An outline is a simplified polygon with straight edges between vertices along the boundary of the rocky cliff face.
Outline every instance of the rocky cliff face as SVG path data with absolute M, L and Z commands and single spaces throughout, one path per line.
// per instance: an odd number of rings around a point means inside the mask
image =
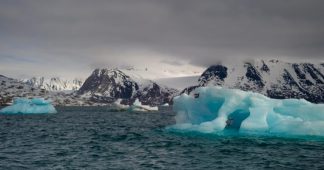
M 253 60 L 255 61 L 230 64 L 222 64 L 210 66 L 201 76 L 198 81 L 198 84 L 194 86 L 186 88 L 183 92 L 189 93 L 199 86 L 211 86 L 215 85 L 230 88 L 235 88 L 247 91 L 252 91 L 261 93 L 272 98 L 276 98 L 280 99 L 287 98 L 303 98 L 311 102 L 318 103 L 324 103 L 324 64 L 300 63 L 291 63 L 274 60 L 264 61 L 266 60 Z
M 93 101 L 104 102 L 113 102 L 118 99 L 123 99 L 123 104 L 130 104 L 134 102 L 137 97 L 143 104 L 154 106 L 163 104 L 171 102 L 172 98 L 177 92 L 176 90 L 170 88 L 164 87 L 152 81 L 138 78 L 126 74 L 120 70 L 116 69 L 96 69 L 86 80 L 80 89 L 79 88 L 78 94 L 84 97 L 90 97 Z

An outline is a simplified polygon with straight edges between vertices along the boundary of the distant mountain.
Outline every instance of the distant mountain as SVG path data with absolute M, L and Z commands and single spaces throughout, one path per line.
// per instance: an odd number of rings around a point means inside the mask
M 23 97 L 30 98 L 39 97 L 51 100 L 54 105 L 71 106 L 78 106 L 83 105 L 87 106 L 98 105 L 105 105 L 103 104 L 90 101 L 89 99 L 80 97 L 74 93 L 71 92 L 67 93 L 63 91 L 51 91 L 47 90 L 44 88 L 39 88 L 42 86 L 36 86 L 35 84 L 31 84 L 24 81 L 11 78 L 1 75 L 0 76 L 0 106 L 7 105 L 11 103 L 13 99 L 14 98 L 19 97 Z
M 116 69 L 95 69 L 93 72 L 82 85 L 82 81 L 78 80 L 63 80 L 59 78 L 54 78 L 46 79 L 42 77 L 38 78 L 33 78 L 26 80 L 18 80 L 0 75 L 0 106 L 9 104 L 14 97 L 28 97 L 26 98 L 40 97 L 52 100 L 54 105 L 71 106 L 80 106 L 108 105 L 110 104 L 118 99 L 122 99 L 122 104 L 132 104 L 137 98 L 144 104 L 153 106 L 160 105 L 171 102 L 173 97 L 178 94 L 177 90 L 163 86 L 153 81 L 142 78 L 137 72 L 133 73 L 132 70 L 127 70 L 127 74 L 120 70 Z
M 198 84 L 184 89 L 182 93 L 189 93 L 198 87 L 205 86 L 214 86 L 214 85 L 261 93 L 272 98 L 282 99 L 287 98 L 303 98 L 311 102 L 318 103 L 324 103 L 324 64 L 300 63 L 290 63 L 277 60 L 254 60 L 250 62 L 246 62 L 229 64 L 220 64 L 211 66 L 203 72 L 198 81 Z
M 22 80 L 24 82 L 36 88 L 44 89 L 50 91 L 75 91 L 79 89 L 82 86 L 83 82 L 83 81 L 79 79 L 67 80 L 63 79 L 59 77 L 46 78 L 42 77 L 32 77 L 34 78 Z
M 141 78 L 140 76 L 131 73 L 131 69 L 127 71 L 127 74 L 122 71 L 118 69 L 110 69 L 95 69 L 92 74 L 88 77 L 82 86 L 77 93 L 82 96 L 91 98 L 93 101 L 102 102 L 113 102 L 119 99 L 123 99 L 123 103 L 129 104 L 134 102 L 137 97 L 143 104 L 148 105 L 154 106 L 159 105 L 166 103 L 170 103 L 174 95 L 175 95 L 179 92 L 177 90 L 160 85 L 153 81 Z
M 46 92 L 45 90 L 37 89 L 30 85 L 15 79 L 0 75 L 0 106 L 3 105 L 5 105 L 11 102 L 13 97 L 19 97 L 36 96 L 40 96 L 45 94 Z

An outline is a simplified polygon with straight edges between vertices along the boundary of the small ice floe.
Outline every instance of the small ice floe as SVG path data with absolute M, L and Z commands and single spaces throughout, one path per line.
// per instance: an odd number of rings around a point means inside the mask
M 169 105 L 170 104 L 166 103 L 160 106 L 164 107 L 169 107 Z
M 132 103 L 134 104 L 130 106 L 129 110 L 132 111 L 145 111 L 143 112 L 148 111 L 158 111 L 158 107 L 157 106 L 153 107 L 152 107 L 148 105 L 142 105 L 142 104 L 137 98 L 134 103 Z
M 31 99 L 23 98 L 16 98 L 15 100 L 14 98 L 13 104 L 2 109 L 0 111 L 1 114 L 42 114 L 53 113 L 57 113 L 56 109 L 54 107 L 49 100 L 45 100 L 42 98 L 35 98 Z
M 118 99 L 113 103 L 112 107 L 113 105 L 113 109 L 110 110 L 113 111 L 118 111 L 116 112 L 121 111 L 126 111 L 131 107 L 129 105 L 125 105 L 121 103 L 122 101 L 122 99 Z

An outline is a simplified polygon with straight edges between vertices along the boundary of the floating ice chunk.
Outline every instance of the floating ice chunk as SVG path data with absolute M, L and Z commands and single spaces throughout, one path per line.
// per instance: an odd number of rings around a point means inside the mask
M 170 104 L 166 103 L 160 106 L 166 107 L 169 107 L 169 105 Z
M 128 105 L 121 104 L 122 99 L 118 99 L 113 103 L 114 109 L 112 110 L 119 111 L 124 111 L 129 109 L 131 107 Z
M 220 87 L 200 87 L 194 92 L 194 96 L 183 94 L 175 98 L 173 108 L 177 113 L 175 118 L 176 120 L 176 125 L 170 126 L 169 128 L 173 129 L 193 131 L 197 131 L 205 133 L 216 133 L 227 129 L 231 129 L 246 133 L 288 134 L 297 135 L 324 135 L 324 104 L 313 104 L 302 99 L 286 99 L 282 100 L 276 99 L 271 99 L 261 94 L 232 89 L 228 89 Z
M 52 113 L 57 113 L 56 109 L 54 107 L 50 102 L 50 101 L 42 99 L 43 98 L 26 99 L 28 98 L 18 98 L 14 100 L 13 105 L 9 106 L 6 107 L 0 110 L 0 113 L 5 114 L 33 114 Z
M 157 106 L 153 107 L 146 105 L 142 105 L 142 104 L 137 98 L 131 107 L 130 105 L 130 111 L 158 111 L 158 107 Z

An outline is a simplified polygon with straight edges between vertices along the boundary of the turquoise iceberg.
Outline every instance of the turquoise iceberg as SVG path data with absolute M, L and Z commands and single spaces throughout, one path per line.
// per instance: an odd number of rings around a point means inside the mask
M 57 113 L 56 109 L 54 107 L 51 103 L 50 101 L 42 99 L 43 98 L 26 99 L 28 98 L 18 98 L 14 100 L 13 105 L 9 106 L 6 107 L 0 110 L 0 113 L 5 114 L 34 114 L 53 113 Z
M 282 100 L 269 98 L 261 94 L 233 89 L 228 89 L 220 87 L 202 87 L 197 89 L 192 96 L 184 94 L 175 98 L 173 109 L 177 112 L 176 117 L 176 124 L 169 127 L 169 128 L 183 131 L 193 131 L 205 133 L 217 133 L 226 130 L 234 130 L 239 132 L 248 133 L 284 134 L 299 135 L 324 135 L 324 104 L 314 104 L 302 99 L 286 99 Z

